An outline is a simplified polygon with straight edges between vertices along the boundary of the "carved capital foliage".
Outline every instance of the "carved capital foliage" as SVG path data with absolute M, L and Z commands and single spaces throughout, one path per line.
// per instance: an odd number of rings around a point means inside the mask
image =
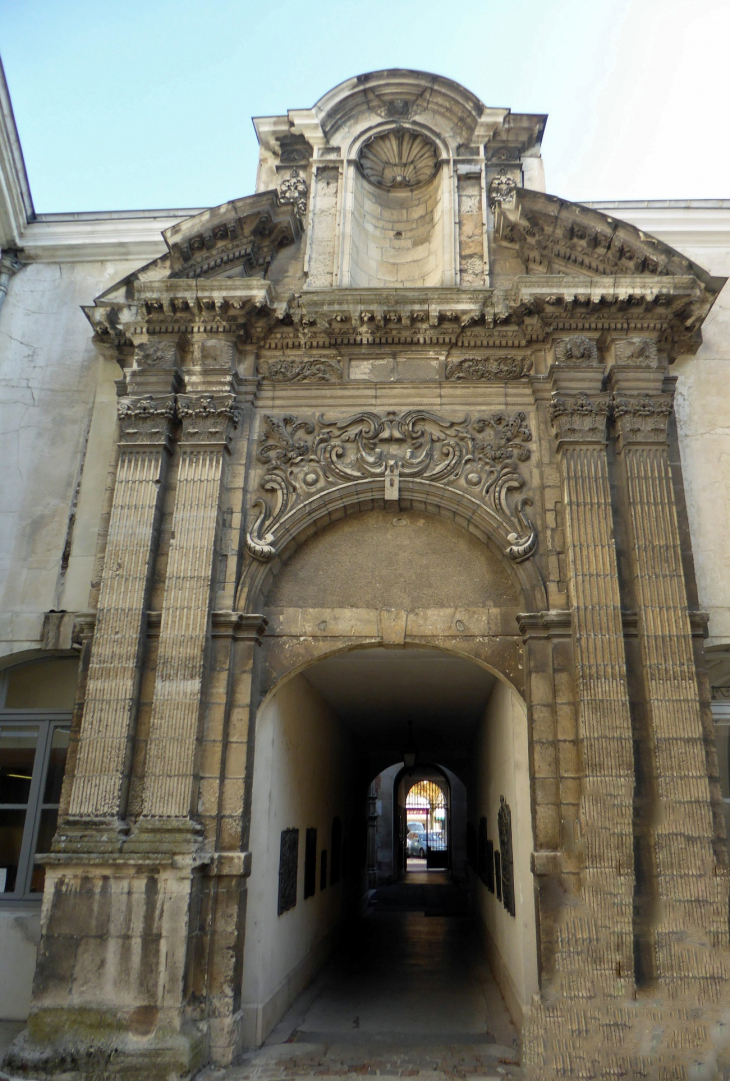
M 334 382 L 342 380 L 342 368 L 337 362 L 322 358 L 292 357 L 284 357 L 267 360 L 260 360 L 258 366 L 260 376 L 275 382 L 301 382 L 305 381 L 322 382 Z
M 600 364 L 596 340 L 583 335 L 576 335 L 560 339 L 555 342 L 555 358 L 557 363 L 579 367 L 594 366 Z
M 508 535 L 507 554 L 516 561 L 528 558 L 536 550 L 536 531 L 523 510 L 532 503 L 522 492 L 525 482 L 518 465 L 530 458 L 531 433 L 524 413 L 500 413 L 452 420 L 424 410 L 410 410 L 403 413 L 362 412 L 341 420 L 309 419 L 292 416 L 264 416 L 257 457 L 266 469 L 250 512 L 256 518 L 246 537 L 247 550 L 254 558 L 265 561 L 275 556 L 278 531 L 285 532 L 286 520 L 307 498 L 356 481 L 383 481 L 383 499 L 398 499 L 400 481 L 414 478 L 449 487 L 482 500 L 501 521 Z
M 619 435 L 620 445 L 652 443 L 659 444 L 666 443 L 668 422 L 672 409 L 672 398 L 669 394 L 655 395 L 642 394 L 629 396 L 618 396 L 614 397 L 613 414 Z
M 165 445 L 169 437 L 171 424 L 175 417 L 175 395 L 154 396 L 150 394 L 139 397 L 122 399 L 118 406 L 118 414 L 120 422 L 121 440 L 123 444 L 151 443 Z
M 532 359 L 518 356 L 489 356 L 487 357 L 469 357 L 456 360 L 448 363 L 445 371 L 446 379 L 461 380 L 478 380 L 498 382 L 520 378 L 528 373 L 532 367 Z
M 617 341 L 615 345 L 616 366 L 623 366 L 649 368 L 656 368 L 658 364 L 658 354 L 656 341 L 648 338 L 635 337 Z
M 605 443 L 607 419 L 609 410 L 609 402 L 606 396 L 590 396 L 582 392 L 571 396 L 557 395 L 553 397 L 549 410 L 549 415 L 557 437 L 560 443 Z
M 236 400 L 234 394 L 214 395 L 179 395 L 177 413 L 183 425 L 183 440 L 190 442 L 217 443 L 226 442 L 240 421 L 240 411 L 236 406 Z

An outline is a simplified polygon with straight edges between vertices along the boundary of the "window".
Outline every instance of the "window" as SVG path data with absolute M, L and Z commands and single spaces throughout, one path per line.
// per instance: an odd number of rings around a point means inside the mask
M 67 719 L 29 719 L 28 712 L 14 716 L 7 710 L 0 714 L 0 901 L 39 897 L 43 891 L 45 872 L 43 867 L 36 859 L 36 854 L 49 852 L 56 829 L 60 797 L 68 747 L 70 726 Z

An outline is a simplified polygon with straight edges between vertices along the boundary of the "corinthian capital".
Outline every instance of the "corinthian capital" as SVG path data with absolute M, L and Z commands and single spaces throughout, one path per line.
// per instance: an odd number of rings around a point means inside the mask
M 178 395 L 178 415 L 183 425 L 183 442 L 197 442 L 210 444 L 227 443 L 233 431 L 238 425 L 240 418 L 240 411 L 236 405 L 236 398 L 234 394 L 212 395 Z
M 118 405 L 121 441 L 122 445 L 145 444 L 167 445 L 170 433 L 170 427 L 175 415 L 175 396 L 171 394 L 158 396 L 150 394 L 144 396 L 123 398 Z
M 645 393 L 636 395 L 614 396 L 613 413 L 619 436 L 619 446 L 646 443 L 661 444 L 666 443 L 668 421 L 672 411 L 672 397 L 667 394 L 650 395 Z
M 559 444 L 569 443 L 573 444 L 606 443 L 606 428 L 609 405 L 608 397 L 604 395 L 590 396 L 583 392 L 572 395 L 554 395 L 549 410 L 550 419 L 555 431 Z

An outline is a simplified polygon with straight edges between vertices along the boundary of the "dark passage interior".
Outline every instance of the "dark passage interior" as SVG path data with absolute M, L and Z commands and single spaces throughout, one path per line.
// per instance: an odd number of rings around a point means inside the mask
M 399 882 L 373 890 L 364 911 L 350 921 L 331 962 L 276 1026 L 261 1050 L 248 1058 L 251 1066 L 264 1061 L 270 1069 L 277 1063 L 286 1072 L 323 1073 L 374 1072 L 408 1075 L 409 1070 L 431 1070 L 452 1075 L 519 1076 L 519 1037 L 479 940 L 465 888 L 454 883 L 449 872 L 407 873 Z
M 249 1048 L 268 1040 L 352 1045 L 369 1038 L 416 1047 L 462 1044 L 515 1048 L 524 1010 L 537 986 L 533 885 L 529 862 L 532 843 L 525 709 L 519 696 L 489 670 L 467 658 L 434 649 L 376 647 L 333 655 L 280 685 L 258 713 L 252 819 L 252 872 L 248 896 L 243 998 Z

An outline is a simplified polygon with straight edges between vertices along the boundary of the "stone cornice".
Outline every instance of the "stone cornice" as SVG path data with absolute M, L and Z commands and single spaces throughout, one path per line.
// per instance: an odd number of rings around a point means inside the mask
M 695 350 L 700 341 L 698 329 L 712 299 L 692 275 L 587 279 L 558 275 L 516 278 L 514 291 L 459 289 L 348 290 L 306 291 L 297 295 L 279 293 L 273 283 L 260 278 L 135 281 L 131 300 L 127 286 L 116 286 L 84 310 L 100 339 L 122 344 L 145 335 L 239 335 L 267 350 L 318 349 L 367 345 L 445 345 L 469 348 L 515 348 L 546 341 L 551 335 L 575 332 L 654 335 L 671 356 Z
M 35 216 L 22 150 L 14 117 L 10 96 L 3 69 L 0 63 L 0 248 L 19 247 L 24 228 Z

